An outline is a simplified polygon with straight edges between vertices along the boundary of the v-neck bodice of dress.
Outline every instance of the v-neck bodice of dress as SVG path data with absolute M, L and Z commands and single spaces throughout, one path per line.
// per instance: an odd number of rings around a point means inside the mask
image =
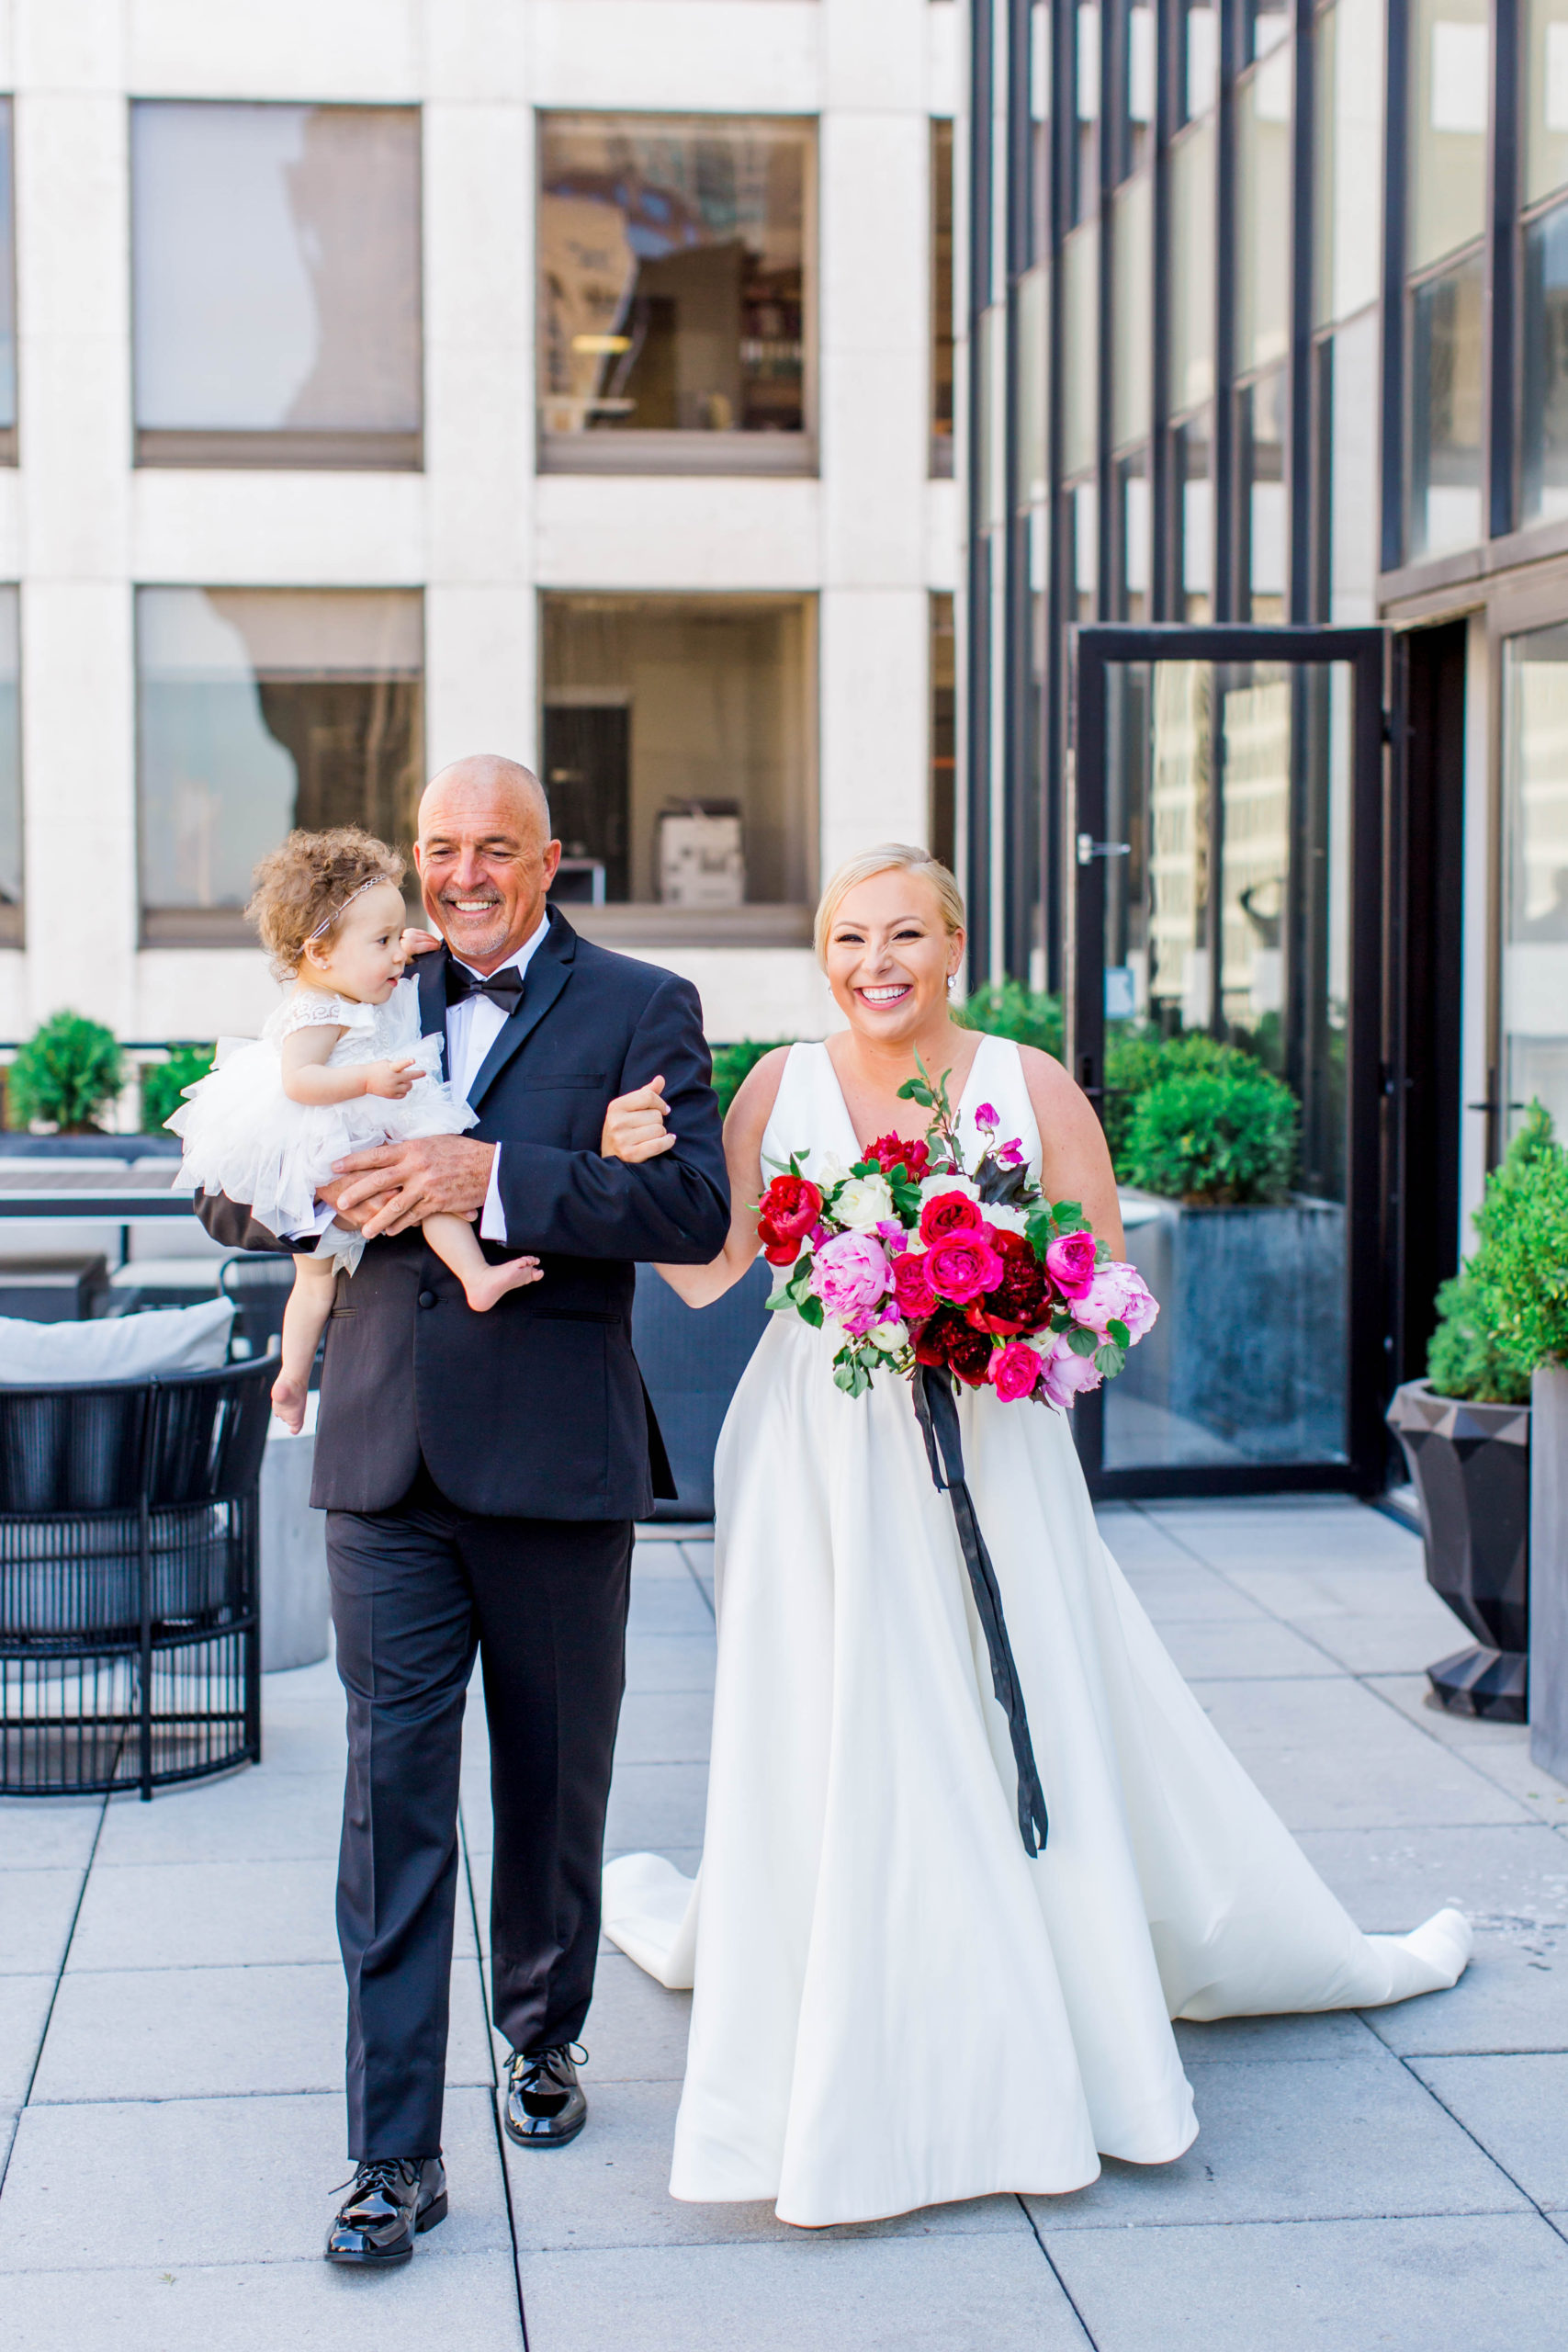
M 762 1140 L 763 1183 L 794 1160 L 815 1182 L 825 1165 L 833 1160 L 847 1169 L 861 1158 L 861 1147 L 826 1043 L 793 1045 Z M 958 1103 L 958 1128 L 965 1163 L 973 1167 L 986 1140 L 974 1114 L 986 1106 L 996 1113 L 1001 1140 L 1018 1139 L 1032 1174 L 1039 1175 L 1041 1146 L 1019 1047 L 1010 1041 L 983 1035 Z

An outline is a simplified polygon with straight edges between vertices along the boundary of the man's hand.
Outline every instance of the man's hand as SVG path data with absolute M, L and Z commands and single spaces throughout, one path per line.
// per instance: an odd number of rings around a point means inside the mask
M 442 1212 L 472 1220 L 483 1210 L 496 1146 L 458 1136 L 440 1136 L 362 1150 L 334 1163 L 335 1175 L 351 1181 L 322 1189 L 321 1197 L 331 1201 L 344 1221 L 357 1227 L 367 1238 L 402 1232 Z
M 664 1078 L 658 1075 L 646 1086 L 614 1101 L 607 1106 L 602 1133 L 601 1156 L 637 1164 L 671 1149 L 677 1138 L 664 1127 L 670 1107 L 663 1100 Z

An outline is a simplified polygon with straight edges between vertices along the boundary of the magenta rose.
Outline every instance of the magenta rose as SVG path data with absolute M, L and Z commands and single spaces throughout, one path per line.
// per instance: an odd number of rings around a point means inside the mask
M 1101 1375 L 1091 1356 L 1080 1355 L 1069 1350 L 1065 1336 L 1058 1342 L 1056 1351 L 1045 1361 L 1042 1381 L 1043 1393 L 1050 1403 L 1064 1409 L 1069 1409 L 1077 1395 L 1097 1388 L 1101 1385 Z
M 1083 1297 L 1089 1290 L 1094 1280 L 1097 1245 L 1093 1234 L 1086 1229 L 1056 1238 L 1049 1246 L 1045 1254 L 1045 1266 L 1057 1289 L 1065 1298 L 1074 1300 Z
M 935 1194 L 924 1203 L 920 1216 L 919 1238 L 929 1246 L 951 1236 L 968 1231 L 980 1232 L 985 1227 L 985 1218 L 979 1204 L 965 1193 L 955 1190 Z
M 987 1377 L 995 1387 L 998 1398 L 1004 1402 L 1018 1401 L 1030 1396 L 1040 1381 L 1043 1369 L 1042 1358 L 1038 1351 L 1021 1340 L 1012 1340 L 995 1351 L 987 1368 Z
M 1137 1269 L 1128 1262 L 1112 1261 L 1098 1267 L 1089 1291 L 1074 1302 L 1075 1319 L 1106 1339 L 1110 1321 L 1118 1320 L 1125 1327 L 1131 1341 L 1137 1342 L 1152 1326 L 1160 1310 Z
M 925 1254 L 925 1272 L 932 1289 L 940 1298 L 964 1306 L 983 1295 L 1003 1279 L 1004 1259 L 987 1238 L 983 1228 L 973 1231 L 961 1231 L 934 1244 Z
M 842 1321 L 866 1308 L 874 1308 L 892 1288 L 892 1272 L 881 1244 L 867 1234 L 849 1231 L 827 1241 L 815 1255 L 808 1287 L 821 1301 L 826 1312 Z
M 899 1310 L 906 1321 L 918 1322 L 932 1315 L 939 1302 L 928 1276 L 925 1253 L 912 1250 L 898 1257 L 893 1263 L 892 1275 Z

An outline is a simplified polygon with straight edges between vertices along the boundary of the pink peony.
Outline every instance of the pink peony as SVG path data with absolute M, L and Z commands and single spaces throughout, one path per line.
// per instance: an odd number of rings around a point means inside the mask
M 1030 1396 L 1041 1379 L 1043 1365 L 1040 1351 L 1017 1339 L 1004 1344 L 992 1355 L 987 1376 L 1002 1402 L 1019 1401 Z
M 1096 1331 L 1104 1340 L 1110 1320 L 1119 1320 L 1126 1329 L 1131 1341 L 1137 1342 L 1152 1326 L 1160 1310 L 1137 1269 L 1126 1261 L 1109 1261 L 1100 1266 L 1088 1291 L 1073 1302 L 1076 1320 Z
M 925 1253 L 925 1273 L 934 1292 L 942 1299 L 963 1306 L 978 1298 L 1001 1281 L 1006 1266 L 1002 1255 L 989 1244 L 983 1227 L 973 1230 L 962 1230 L 938 1241 Z
M 892 1286 L 892 1272 L 882 1244 L 866 1233 L 850 1232 L 829 1238 L 816 1253 L 808 1287 L 821 1301 L 825 1311 L 843 1322 L 863 1309 L 875 1308 Z
M 1057 1289 L 1066 1299 L 1075 1300 L 1084 1296 L 1091 1287 L 1095 1276 L 1096 1245 L 1093 1234 L 1086 1229 L 1058 1238 L 1050 1244 L 1045 1254 L 1046 1269 Z
M 1101 1375 L 1091 1356 L 1077 1354 L 1069 1349 L 1065 1335 L 1058 1341 L 1056 1350 L 1045 1361 L 1042 1383 L 1044 1395 L 1050 1403 L 1063 1409 L 1070 1409 L 1077 1395 L 1098 1388 L 1101 1384 Z

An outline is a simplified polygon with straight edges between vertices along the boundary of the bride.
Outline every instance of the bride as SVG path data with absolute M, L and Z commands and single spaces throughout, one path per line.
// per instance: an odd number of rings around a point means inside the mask
M 1151 2165 L 1179 2157 L 1199 2129 L 1169 2020 L 1380 2005 L 1454 1984 L 1470 1956 L 1469 1923 L 1447 1910 L 1405 1938 L 1360 1934 L 1210 1725 L 1099 1535 L 1066 1415 L 964 1388 L 959 1408 L 968 1482 L 999 1583 L 1050 1818 L 1046 1850 L 1031 1860 L 1019 1836 L 1016 1770 L 948 1500 L 934 1488 L 907 1384 L 885 1378 L 856 1399 L 834 1386 L 829 1335 L 780 1314 L 758 1347 L 726 1418 L 716 1469 L 718 1655 L 705 1853 L 695 1885 L 655 1856 L 622 1857 L 604 1871 L 604 1928 L 660 1983 L 694 1989 L 687 2071 L 675 2133 L 671 2193 L 684 2200 L 773 2200 L 781 2220 L 807 2226 L 863 2221 L 996 2191 L 1071 2192 L 1096 2178 L 1100 2154 Z M 1044 1054 L 956 1026 L 946 1001 L 964 953 L 964 908 L 951 874 L 921 851 L 893 844 L 853 858 L 831 878 L 817 917 L 816 944 L 847 1032 L 771 1052 L 744 1081 L 725 1127 L 735 1222 L 714 1264 L 659 1270 L 694 1306 L 712 1302 L 743 1276 L 757 1254 L 755 1204 L 781 1164 L 853 1163 L 874 1136 L 923 1134 L 924 1114 L 897 1091 L 917 1069 L 950 1070 L 969 1164 L 979 1150 L 975 1108 L 994 1109 L 1053 1199 L 1077 1199 L 1115 1257 L 1123 1254 L 1114 1177 L 1095 1113 L 1061 1067 Z M 633 1159 L 663 1147 L 657 1091 L 612 1105 L 604 1147 Z

